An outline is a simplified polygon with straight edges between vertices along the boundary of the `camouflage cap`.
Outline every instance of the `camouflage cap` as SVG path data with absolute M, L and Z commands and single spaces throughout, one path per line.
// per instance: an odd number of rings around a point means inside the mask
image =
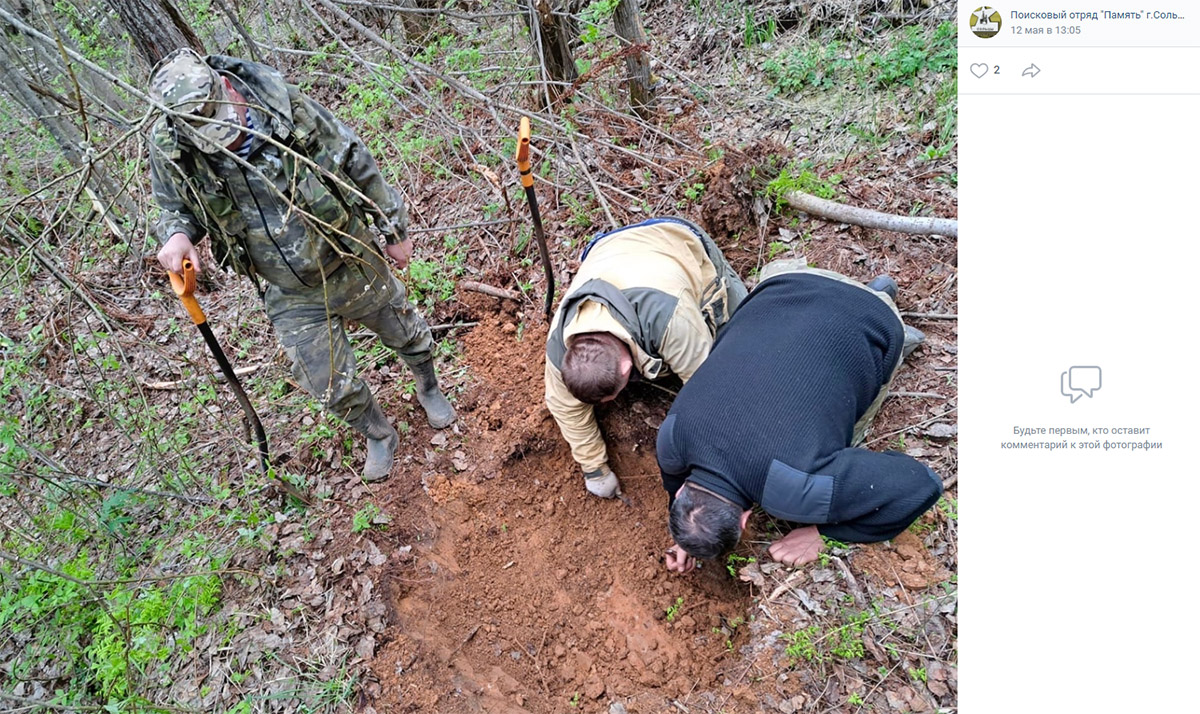
M 188 136 L 198 149 L 206 153 L 214 153 L 234 142 L 242 128 L 223 80 L 204 60 L 199 54 L 189 48 L 180 48 L 165 56 L 151 71 L 150 84 L 151 94 L 169 108 L 198 118 L 186 120 L 197 136 Z

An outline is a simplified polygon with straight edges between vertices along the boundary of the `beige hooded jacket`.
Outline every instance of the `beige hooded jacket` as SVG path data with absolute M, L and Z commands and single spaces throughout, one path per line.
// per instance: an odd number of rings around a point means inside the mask
M 643 379 L 653 380 L 674 373 L 686 383 L 708 355 L 718 329 L 737 305 L 729 305 L 729 281 L 737 280 L 711 239 L 695 226 L 680 219 L 653 219 L 600 236 L 591 244 L 551 323 L 545 367 L 545 401 L 585 474 L 607 466 L 607 450 L 591 406 L 574 398 L 564 385 L 561 374 L 562 356 L 573 337 L 582 333 L 603 332 L 616 336 L 630 348 L 634 367 Z M 713 254 L 721 265 L 714 265 Z

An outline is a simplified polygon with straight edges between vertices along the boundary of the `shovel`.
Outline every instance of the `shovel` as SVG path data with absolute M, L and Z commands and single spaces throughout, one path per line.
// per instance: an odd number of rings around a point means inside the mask
M 202 335 L 253 428 L 258 448 L 260 464 L 263 474 L 273 479 L 278 487 L 303 503 L 309 504 L 310 500 L 294 486 L 275 475 L 269 465 L 269 456 L 267 438 L 261 421 L 220 345 L 208 324 L 206 317 L 194 295 L 196 284 L 196 277 L 194 265 L 190 259 L 183 259 L 182 264 L 182 274 L 168 271 L 173 290 L 180 299 L 184 307 Z
M 555 287 L 553 271 L 533 184 L 530 155 L 531 125 L 528 117 L 522 117 L 519 126 L 519 139 L 516 156 L 516 160 L 531 212 L 534 234 L 547 278 L 547 289 L 545 305 L 545 314 L 547 321 L 551 318 Z

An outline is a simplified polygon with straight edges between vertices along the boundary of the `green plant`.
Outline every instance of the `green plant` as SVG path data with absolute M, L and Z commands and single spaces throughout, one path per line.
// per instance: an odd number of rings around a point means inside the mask
M 958 517 L 957 508 L 957 499 L 942 496 L 937 502 L 937 506 L 948 519 L 956 522 Z
M 834 174 L 827 179 L 823 179 L 814 172 L 812 161 L 806 160 L 783 168 L 777 177 L 766 185 L 766 194 L 775 201 L 777 207 L 782 208 L 787 205 L 785 198 L 789 192 L 799 191 L 825 199 L 833 199 L 836 195 L 836 186 L 844 178 L 839 174 Z
M 856 692 L 852 692 L 847 699 L 847 704 L 855 706 L 859 706 L 864 704 L 864 700 L 862 696 Z
M 788 643 L 784 653 L 796 663 L 801 659 L 818 663 L 827 661 L 834 657 L 848 660 L 860 658 L 865 654 L 865 647 L 862 637 L 867 623 L 877 616 L 872 611 L 844 612 L 845 623 L 823 633 L 818 624 L 780 636 Z
M 927 675 L 925 666 L 920 668 L 909 668 L 908 671 L 910 678 L 914 681 L 927 682 Z
M 748 48 L 772 41 L 775 37 L 777 30 L 777 24 L 774 16 L 770 17 L 763 23 L 756 23 L 753 11 L 748 8 L 744 11 L 743 34 L 744 46 Z
M 578 199 L 569 193 L 562 193 L 562 200 L 570 207 L 571 215 L 567 220 L 567 224 L 584 228 L 590 228 L 593 223 L 592 215 L 589 209 Z
M 600 38 L 599 25 L 612 16 L 620 0 L 594 0 L 581 11 L 579 17 L 584 26 L 580 38 L 583 43 L 587 44 L 596 42 Z
M 821 660 L 814 641 L 820 636 L 820 626 L 814 625 L 807 628 L 790 633 L 785 633 L 781 636 L 788 644 L 785 649 L 785 654 L 795 663 L 802 659 L 809 661 Z
M 569 705 L 572 707 L 578 707 L 581 700 L 581 694 L 578 692 L 576 692 L 569 701 Z
M 866 624 L 873 616 L 868 612 L 863 612 L 852 616 L 847 624 L 833 630 L 830 634 L 830 651 L 833 655 L 846 659 L 862 658 L 865 650 L 862 635 Z
M 726 568 L 731 577 L 737 577 L 737 571 L 741 565 L 756 562 L 756 558 L 752 556 L 747 557 L 738 555 L 734 553 L 729 553 L 726 559 Z
M 803 47 L 796 48 L 766 61 L 763 66 L 766 77 L 775 87 L 775 91 L 781 94 L 790 95 L 799 93 L 807 87 L 815 89 L 827 89 L 834 86 L 838 70 L 846 66 L 846 61 L 839 58 L 843 45 L 835 40 L 827 43 L 812 42 Z
M 941 146 L 930 146 L 923 152 L 923 156 L 926 160 L 931 161 L 943 158 L 948 154 L 953 147 L 953 144 L 945 144 Z
M 926 37 L 924 29 L 918 26 L 910 26 L 890 51 L 883 55 L 871 57 L 876 83 L 883 87 L 899 82 L 912 82 L 923 68 L 933 72 L 940 72 L 957 67 L 957 32 L 954 24 L 947 22 L 939 25 L 935 30 L 932 37 Z
M 2 574 L 12 586 L 0 594 L 0 631 L 22 634 L 23 648 L 14 671 L 18 676 L 35 661 L 53 665 L 78 693 L 60 701 L 65 704 L 77 703 L 86 690 L 103 692 L 110 711 L 123 711 L 138 704 L 143 682 L 156 681 L 168 674 L 170 658 L 190 652 L 193 642 L 208 630 L 207 616 L 214 612 L 220 596 L 220 580 L 214 575 L 191 575 L 171 581 L 145 583 L 119 582 L 102 591 L 89 583 L 96 569 L 87 550 L 60 566 L 60 571 L 33 570 L 19 576 L 6 566 Z
M 372 528 L 374 524 L 374 519 L 380 515 L 381 511 L 375 504 L 368 502 L 365 506 L 355 513 L 352 520 L 352 532 L 358 533 Z
M 919 518 L 908 527 L 909 532 L 911 532 L 915 535 L 922 536 L 932 532 L 936 529 L 936 523 L 935 523 L 924 518 Z
M 694 203 L 698 202 L 703 197 L 707 185 L 702 182 L 695 182 L 685 187 L 683 192 L 685 197 L 689 202 Z
M 447 301 L 453 296 L 455 284 L 453 277 L 461 272 L 461 266 L 455 266 L 434 260 L 415 259 L 409 262 L 410 293 L 414 301 L 431 308 L 435 303 Z
M 680 611 L 684 603 L 684 598 L 681 596 L 676 598 L 675 602 L 666 609 L 666 618 L 668 622 L 674 622 Z
M 445 61 L 447 67 L 453 70 L 470 73 L 470 71 L 479 69 L 482 65 L 483 57 L 482 51 L 474 47 L 456 49 L 447 54 Z

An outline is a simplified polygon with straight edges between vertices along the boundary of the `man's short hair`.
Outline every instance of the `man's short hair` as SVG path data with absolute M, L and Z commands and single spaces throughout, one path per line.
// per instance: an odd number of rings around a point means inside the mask
M 676 544 L 693 557 L 704 559 L 716 559 L 733 550 L 741 536 L 741 521 L 742 509 L 707 492 L 685 486 L 679 490 L 670 509 L 669 520 L 669 530 Z
M 622 351 L 627 349 L 618 338 L 602 333 L 583 333 L 570 340 L 562 362 L 562 379 L 569 392 L 582 402 L 595 405 L 619 392 L 624 385 L 620 368 Z

